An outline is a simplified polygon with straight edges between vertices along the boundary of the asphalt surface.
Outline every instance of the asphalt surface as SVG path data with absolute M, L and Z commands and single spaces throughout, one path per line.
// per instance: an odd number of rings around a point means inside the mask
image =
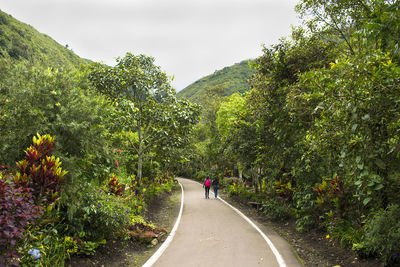
M 272 267 L 279 266 L 302 266 L 299 262 L 291 250 L 288 244 L 274 232 L 264 226 L 259 226 L 267 237 L 265 238 L 244 218 L 220 199 L 215 199 L 213 194 L 210 193 L 210 199 L 205 199 L 204 194 L 204 190 L 199 183 L 187 179 L 179 178 L 184 190 L 184 201 L 183 210 L 180 223 L 175 234 L 174 238 L 158 259 L 153 266 L 171 267 L 186 266 L 184 267 L 201 266 L 225 267 L 230 266 L 268 266 Z M 266 238 L 273 244 L 267 244 Z

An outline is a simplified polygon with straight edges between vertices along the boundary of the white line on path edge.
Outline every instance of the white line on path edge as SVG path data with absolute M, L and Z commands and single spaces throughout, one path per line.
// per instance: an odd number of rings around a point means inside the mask
M 271 240 L 261 231 L 258 226 L 254 224 L 251 220 L 236 208 L 231 205 L 224 200 L 220 197 L 218 195 L 218 199 L 219 199 L 224 203 L 230 207 L 243 218 L 254 228 L 255 228 L 264 239 L 267 243 L 271 249 L 275 256 L 278 263 L 280 267 L 286 267 L 286 264 L 283 259 L 281 255 L 273 244 Z
M 181 218 L 183 209 L 184 197 L 184 191 L 183 187 L 181 183 L 179 183 L 181 187 L 182 191 L 181 204 L 180 211 L 176 222 L 170 234 L 166 240 L 154 254 L 148 260 L 142 267 L 151 267 L 155 263 L 165 250 L 171 242 L 179 225 Z M 258 226 L 253 223 L 250 219 L 237 209 L 218 196 L 218 199 L 231 208 L 250 224 L 254 228 L 255 228 L 268 244 L 275 256 L 278 263 L 280 267 L 286 267 L 286 264 L 283 259 L 281 255 L 273 244 L 271 240 L 260 230 Z
M 172 241 L 180 222 L 183 210 L 184 196 L 184 190 L 182 184 L 178 182 L 180 184 L 182 193 L 181 196 L 181 202 L 180 211 L 177 219 L 175 224 L 168 237 L 155 253 L 150 257 L 142 267 L 151 267 L 159 258 Z

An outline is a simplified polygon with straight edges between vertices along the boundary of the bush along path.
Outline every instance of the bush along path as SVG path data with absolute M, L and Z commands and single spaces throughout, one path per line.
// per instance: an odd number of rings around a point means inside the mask
M 160 240 L 167 234 L 167 230 L 146 222 L 143 216 L 147 209 L 147 205 L 157 196 L 165 192 L 170 192 L 175 184 L 174 179 L 166 174 L 159 174 L 150 181 L 143 181 L 140 187 L 136 184 L 133 175 L 129 186 L 122 184 L 116 175 L 111 175 L 110 179 L 102 184 L 83 181 L 74 181 L 62 167 L 61 159 L 52 154 L 54 149 L 54 138 L 49 135 L 42 136 L 38 134 L 33 140 L 33 144 L 25 151 L 25 158 L 17 163 L 16 171 L 12 171 L 9 166 L 1 166 L 0 183 L 0 266 L 64 266 L 66 260 L 72 256 L 91 257 L 98 248 L 111 242 L 115 244 L 117 240 L 128 241 L 133 239 L 141 246 L 153 245 Z
M 172 188 L 171 192 L 163 192 L 152 199 L 147 205 L 146 211 L 143 214 L 144 219 L 152 225 L 158 225 L 166 228 L 155 227 L 154 229 L 148 226 L 143 226 L 143 224 L 138 224 L 132 227 L 133 229 L 127 232 L 129 239 L 110 240 L 104 245 L 99 247 L 94 255 L 89 257 L 76 255 L 66 262 L 66 266 L 124 266 L 137 267 L 142 266 L 145 261 L 157 250 L 168 234 L 164 234 L 165 231 L 170 232 L 179 211 L 181 191 L 179 185 L 175 184 Z M 144 227 L 149 232 L 145 235 Z M 146 236 L 150 236 L 147 241 Z M 153 244 L 158 243 L 157 246 Z

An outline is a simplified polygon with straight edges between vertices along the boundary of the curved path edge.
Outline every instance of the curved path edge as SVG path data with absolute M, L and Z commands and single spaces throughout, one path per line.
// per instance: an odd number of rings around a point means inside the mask
M 178 182 L 181 188 L 181 204 L 179 214 L 174 226 L 170 233 L 168 237 L 164 242 L 158 249 L 146 262 L 142 267 L 151 267 L 159 258 L 172 241 L 177 230 L 182 216 L 184 200 L 184 190 L 182 184 Z
M 161 256 L 172 241 L 180 223 L 183 211 L 184 199 L 184 189 L 181 183 L 178 180 L 178 182 L 181 187 L 181 202 L 180 211 L 178 217 L 172 230 L 168 237 L 165 241 L 159 248 L 146 262 L 142 267 L 151 267 Z M 253 222 L 249 218 L 236 208 L 218 196 L 218 199 L 235 211 L 235 212 L 251 225 L 263 238 L 271 249 L 280 267 L 286 267 L 286 264 L 282 256 L 276 248 L 272 242 L 262 230 Z
M 280 267 L 286 267 L 286 264 L 281 255 L 276 248 L 272 242 L 260 228 L 254 223 L 249 218 L 236 208 L 218 196 L 218 200 L 219 198 L 223 203 L 227 205 L 231 208 L 237 213 L 253 227 L 263 238 L 269 246 L 271 249 Z

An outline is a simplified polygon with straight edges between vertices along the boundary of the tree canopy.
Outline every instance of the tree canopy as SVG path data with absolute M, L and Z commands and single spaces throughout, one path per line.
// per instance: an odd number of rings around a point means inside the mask
M 154 58 L 143 55 L 136 56 L 128 52 L 123 59 L 118 57 L 116 67 L 111 67 L 99 63 L 95 63 L 90 66 L 90 71 L 89 78 L 98 91 L 110 98 L 121 109 L 121 115 L 118 121 L 121 123 L 121 127 L 135 134 L 136 141 L 131 134 L 127 136 L 132 148 L 138 155 L 138 165 L 137 172 L 139 185 L 142 178 L 142 171 L 143 157 L 156 147 L 164 152 L 164 155 L 168 154 L 168 150 L 172 148 L 178 148 L 184 145 L 188 141 L 184 138 L 191 131 L 191 127 L 196 123 L 199 111 L 198 106 L 191 104 L 185 100 L 177 100 L 175 92 L 170 85 L 170 81 L 167 75 L 161 71 L 159 67 L 154 65 Z

